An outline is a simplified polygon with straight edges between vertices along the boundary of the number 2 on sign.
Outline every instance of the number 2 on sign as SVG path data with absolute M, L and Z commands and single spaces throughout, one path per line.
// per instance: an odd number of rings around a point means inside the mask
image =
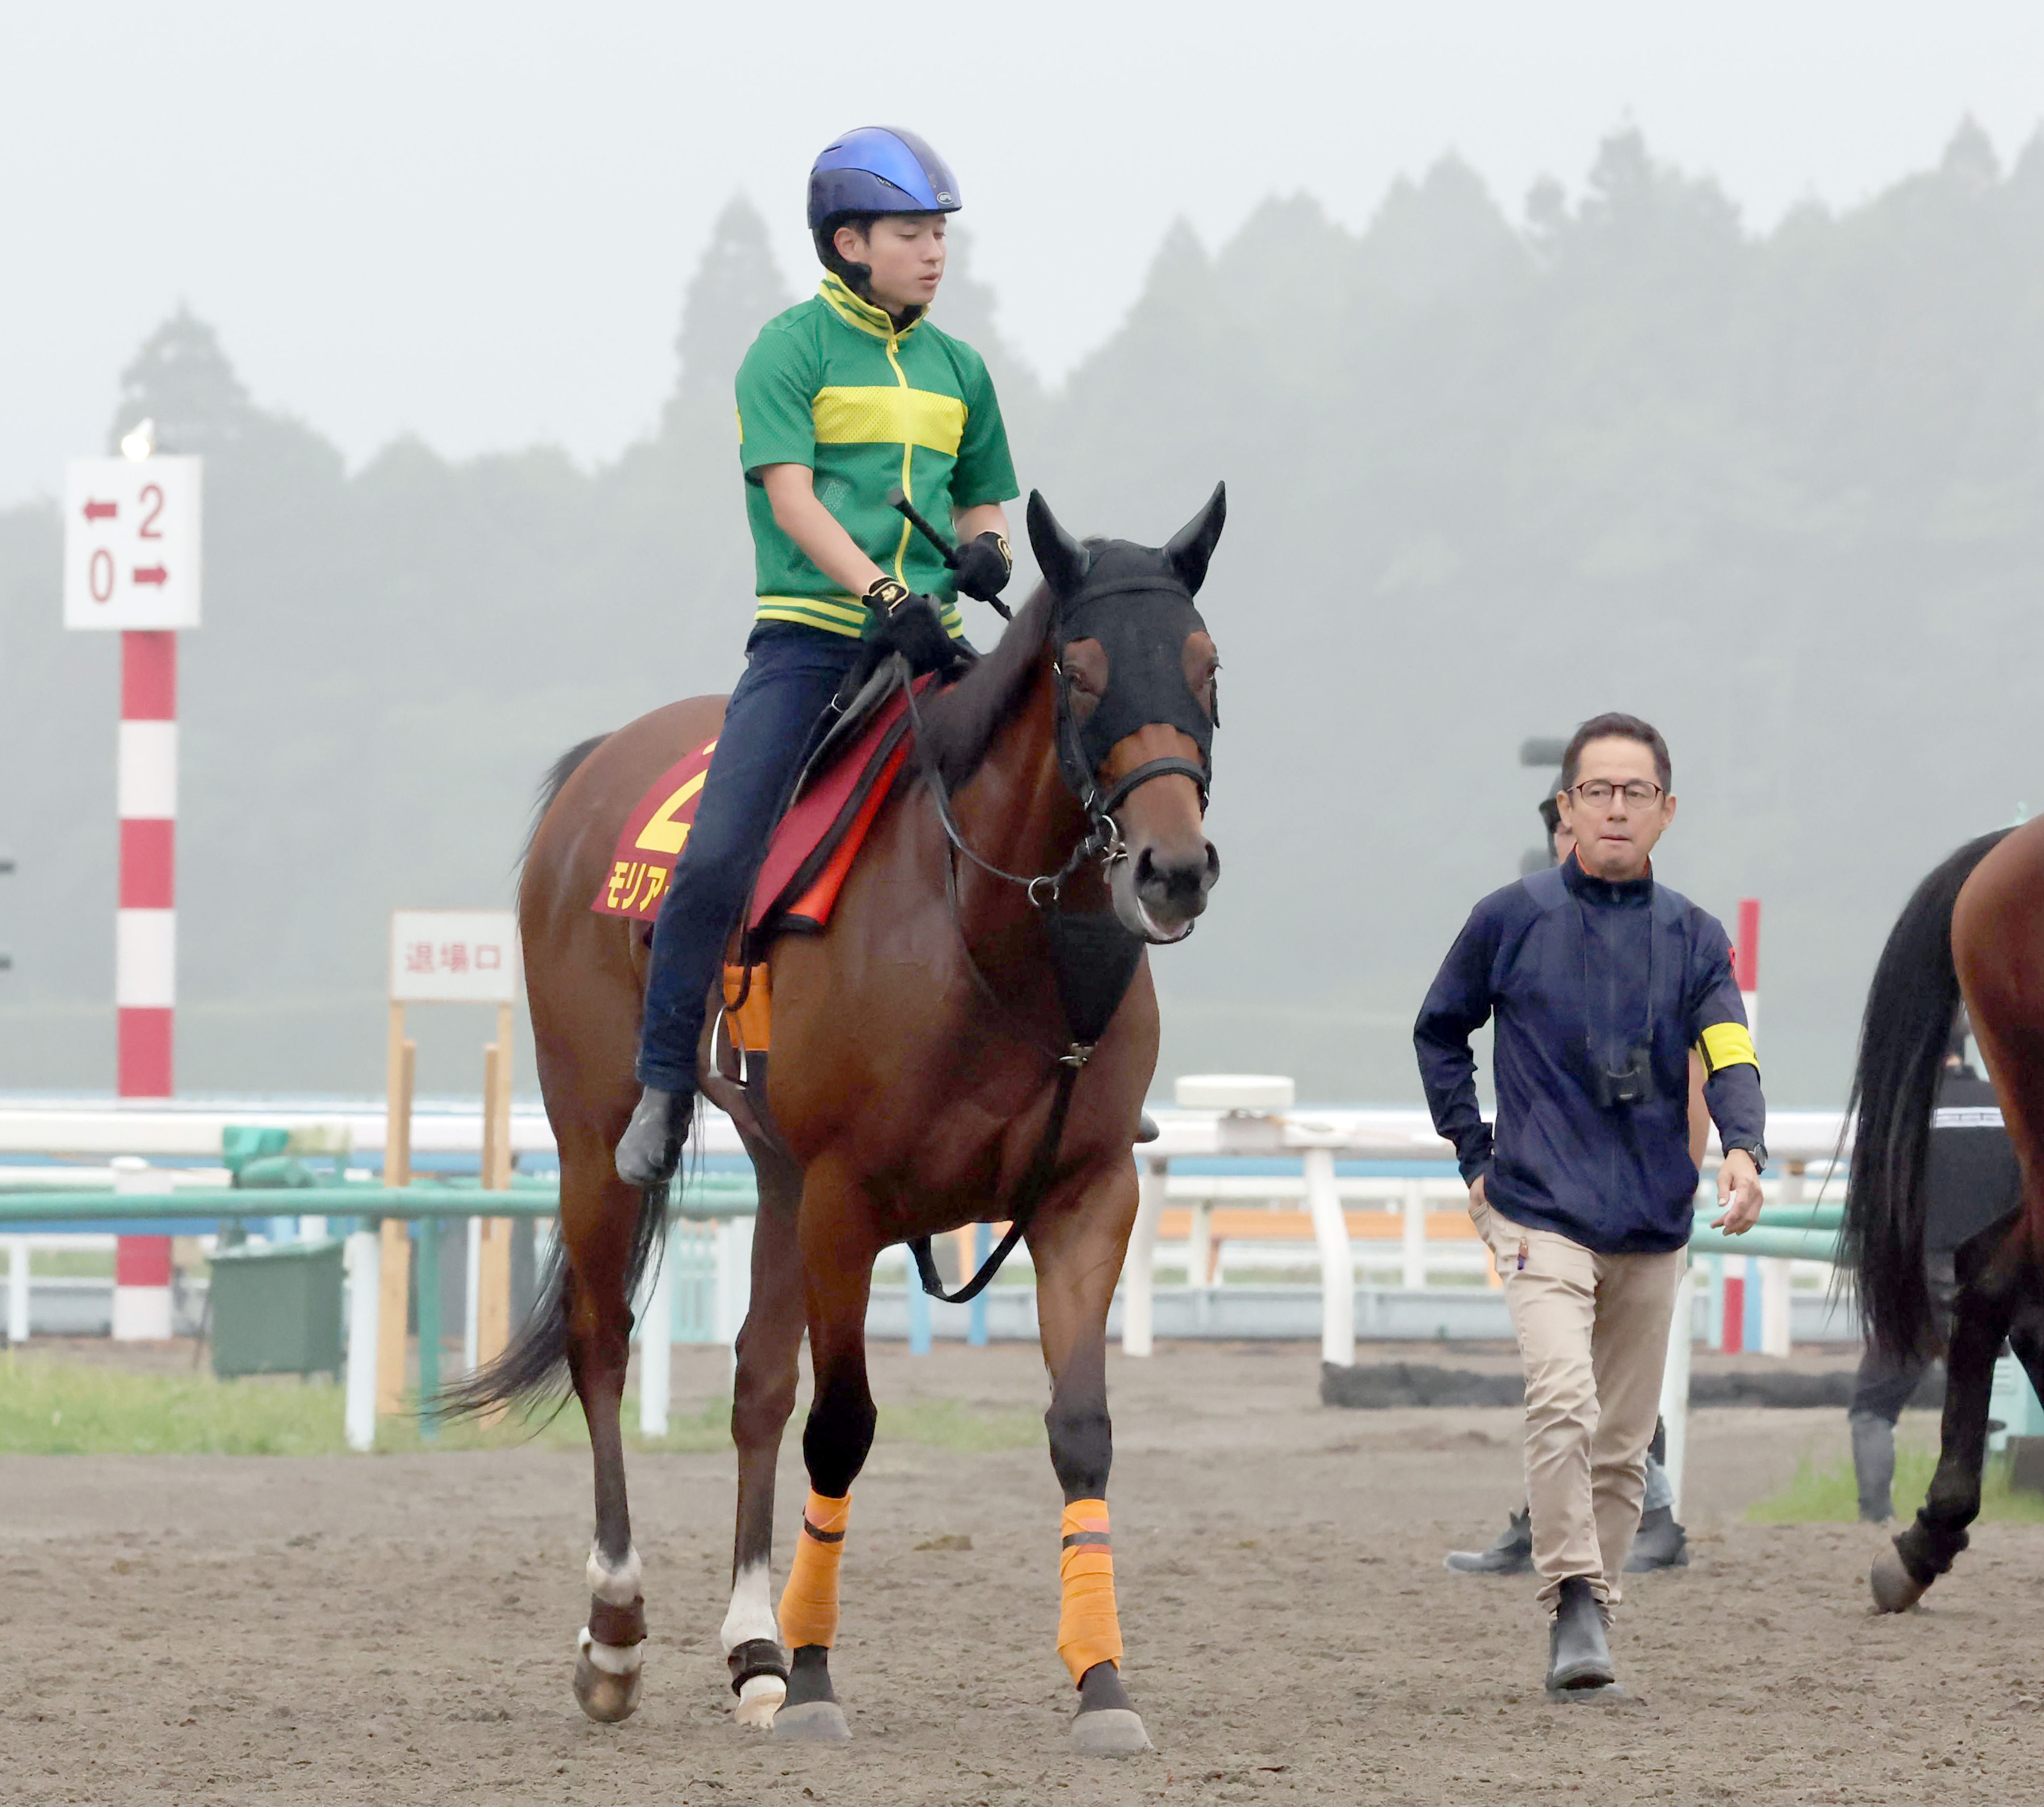
M 160 486 L 152 483 L 143 487 L 139 499 L 145 506 L 154 498 L 154 505 L 144 516 L 138 529 L 138 537 L 159 539 L 163 536 L 156 524 L 164 509 L 164 495 Z

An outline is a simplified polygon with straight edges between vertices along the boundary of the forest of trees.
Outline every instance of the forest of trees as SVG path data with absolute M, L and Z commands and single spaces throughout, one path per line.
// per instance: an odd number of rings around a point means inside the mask
M 1765 902 L 1762 1054 L 1777 1103 L 1837 1102 L 1873 957 L 1903 897 L 1952 844 L 2044 800 L 2036 694 L 2044 619 L 2044 144 L 2005 167 L 1969 124 L 1938 165 L 1848 210 L 1808 206 L 1755 233 L 1715 184 L 1658 162 L 1635 133 L 1608 140 L 1578 197 L 1543 184 L 1514 217 L 1454 159 L 1391 190 L 1359 233 L 1304 198 L 1271 199 L 1218 250 L 1174 231 L 1132 311 L 1060 386 L 1043 385 L 1001 343 L 993 299 L 958 257 L 938 317 L 989 355 L 1023 475 L 1075 529 L 1158 542 L 1224 476 L 1231 517 L 1204 602 L 1226 663 L 1212 829 L 1225 870 L 1197 936 L 1155 962 L 1166 1011 L 1162 1082 L 1181 1071 L 1288 1071 L 1325 1101 L 1416 1098 L 1408 1028 L 1421 991 L 1471 902 L 1516 872 L 1541 779 L 1515 764 L 1519 742 L 1614 706 L 1645 713 L 1669 734 L 1683 807 L 1661 875 L 1724 917 L 1743 894 Z M 152 416 L 167 447 L 206 456 L 206 625 L 184 640 L 179 882 L 182 1089 L 371 1092 L 380 1082 L 382 955 L 389 908 L 505 902 L 535 781 L 559 750 L 675 695 L 726 687 L 739 665 L 751 590 L 729 403 L 732 371 L 756 328 L 809 283 L 776 267 L 756 214 L 733 202 L 682 302 L 678 375 L 655 434 L 594 471 L 545 446 L 454 463 L 402 439 L 353 471 L 315 427 L 252 402 L 213 331 L 180 310 L 135 356 L 109 434 Z M 0 511 L 0 839 L 21 864 L 0 886 L 0 1086 L 89 1089 L 110 1084 L 114 648 L 60 629 L 58 513 L 43 502 Z M 421 1050 L 428 1086 L 474 1088 L 480 1067 L 469 1038 Z

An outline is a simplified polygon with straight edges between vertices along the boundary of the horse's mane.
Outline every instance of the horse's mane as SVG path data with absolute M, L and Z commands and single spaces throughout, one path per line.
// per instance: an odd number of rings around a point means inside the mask
M 955 683 L 932 699 L 923 713 L 928 749 L 947 786 L 955 786 L 969 779 L 984 760 L 998 731 L 1017 709 L 1034 677 L 1054 613 L 1049 588 L 1041 584 L 1006 628 L 1000 640 Z

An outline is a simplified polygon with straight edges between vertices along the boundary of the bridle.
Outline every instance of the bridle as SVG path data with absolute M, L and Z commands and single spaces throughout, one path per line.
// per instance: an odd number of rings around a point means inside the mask
M 1089 828 L 1062 864 L 1054 871 L 1029 875 L 1011 872 L 985 859 L 970 847 L 955 817 L 949 791 L 935 762 L 929 757 L 916 691 L 903 667 L 901 676 L 920 768 L 947 839 L 955 854 L 993 878 L 1022 886 L 1039 913 L 1047 913 L 1060 901 L 1065 884 L 1088 863 L 1097 860 L 1105 872 L 1128 855 L 1116 814 L 1138 789 L 1159 778 L 1182 775 L 1195 784 L 1203 816 L 1209 802 L 1209 765 L 1175 755 L 1143 762 L 1103 790 L 1097 779 L 1096 762 L 1089 758 L 1073 704 L 1071 679 L 1061 659 L 1054 658 L 1055 702 L 1054 743 L 1061 775 L 1085 813 Z M 1172 578 L 1160 575 L 1083 586 L 1070 598 L 1055 601 L 1047 633 L 1055 644 L 1066 610 L 1117 594 L 1143 591 L 1174 594 L 1192 602 L 1191 590 Z

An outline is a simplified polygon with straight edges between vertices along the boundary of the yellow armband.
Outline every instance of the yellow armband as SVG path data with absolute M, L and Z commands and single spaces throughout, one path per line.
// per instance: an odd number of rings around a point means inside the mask
M 1757 1054 L 1747 1027 L 1733 1021 L 1710 1025 L 1702 1031 L 1696 1048 L 1705 1067 L 1707 1078 L 1732 1066 L 1746 1063 L 1758 1068 Z

